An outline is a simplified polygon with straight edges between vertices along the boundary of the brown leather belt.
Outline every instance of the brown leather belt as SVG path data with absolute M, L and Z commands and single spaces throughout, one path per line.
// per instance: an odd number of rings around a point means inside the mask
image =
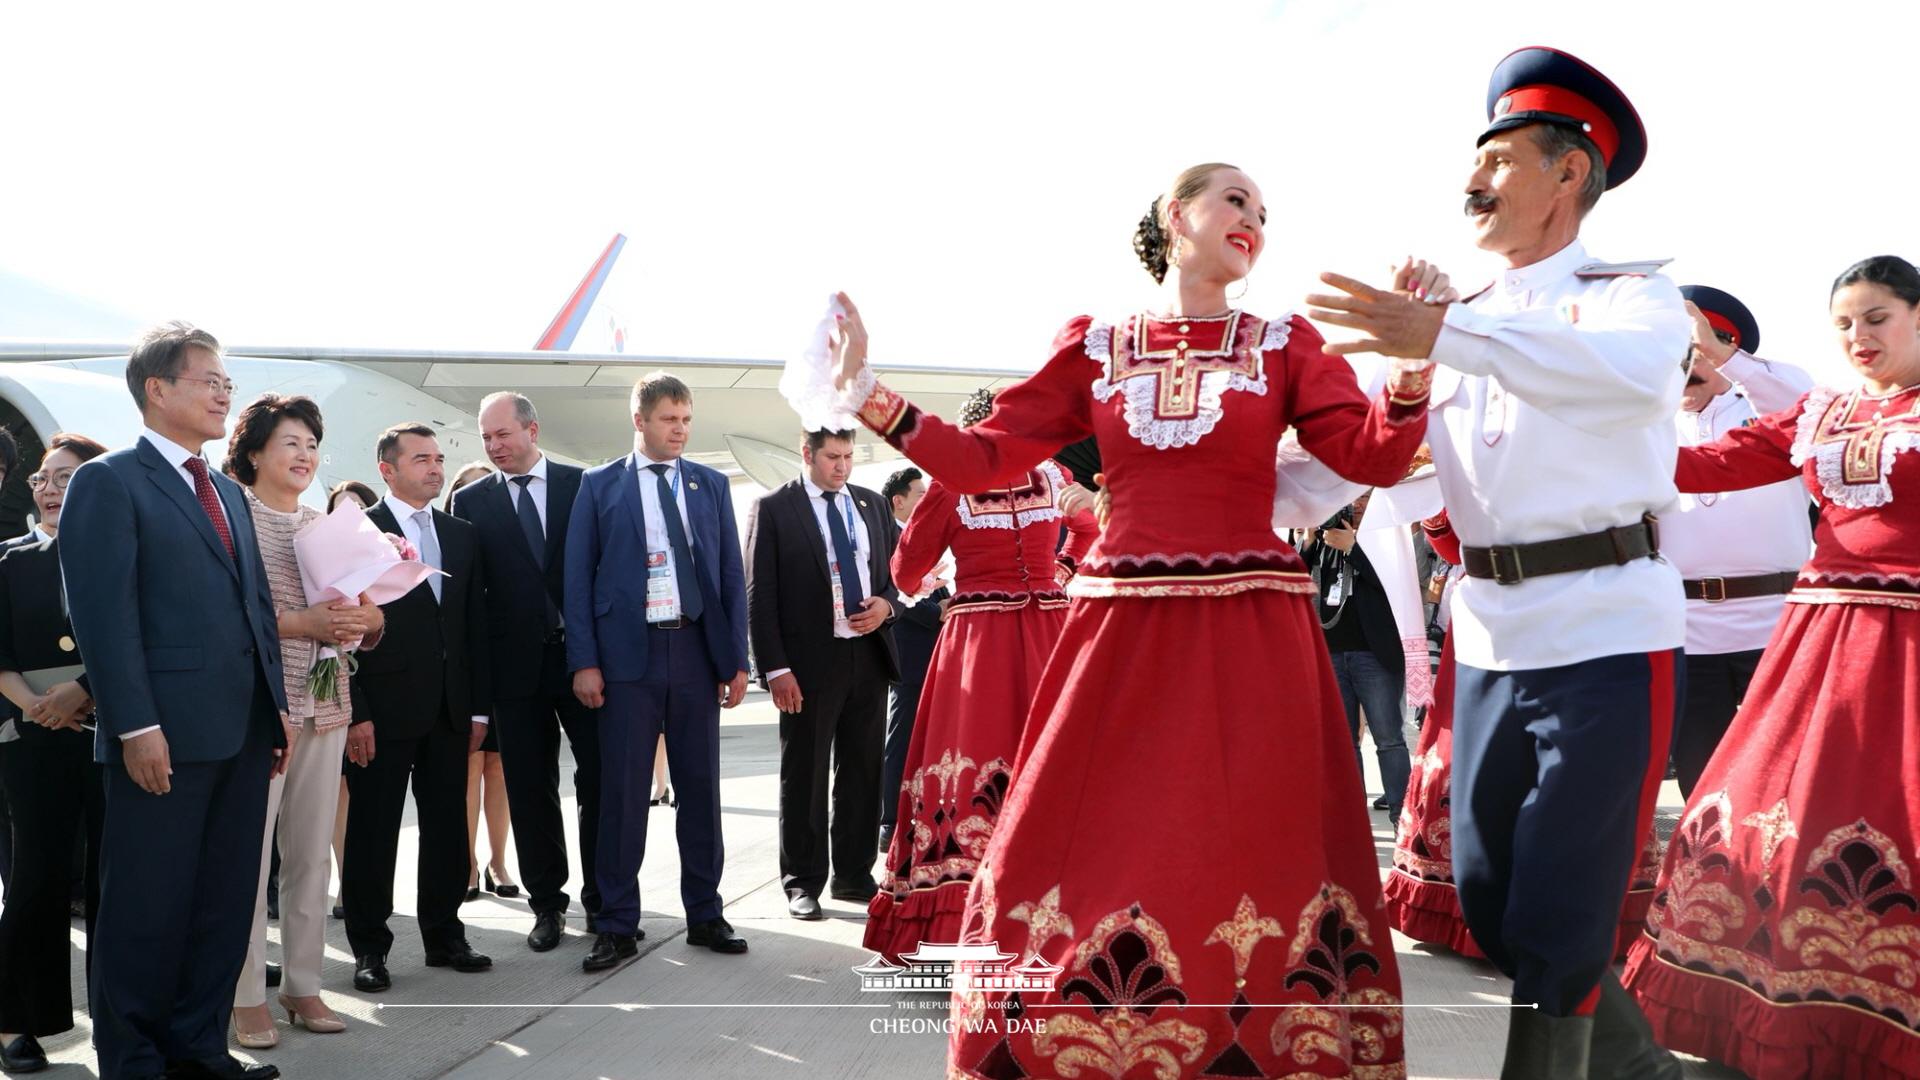
M 1714 603 L 1737 599 L 1786 594 L 1792 591 L 1798 579 L 1797 572 L 1785 572 L 1737 577 L 1714 577 L 1684 580 L 1683 586 L 1686 598 Z
M 1579 571 L 1605 566 L 1623 565 L 1636 559 L 1656 557 L 1659 553 L 1657 518 L 1648 512 L 1640 522 L 1585 535 L 1519 545 L 1500 545 L 1483 548 L 1462 546 L 1463 567 L 1469 577 L 1492 579 L 1502 585 L 1516 584 L 1527 579 Z

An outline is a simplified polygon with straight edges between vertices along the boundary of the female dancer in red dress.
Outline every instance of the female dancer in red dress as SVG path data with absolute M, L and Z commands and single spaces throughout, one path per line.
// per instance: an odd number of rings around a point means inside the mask
M 1383 886 L 1389 925 L 1414 940 L 1444 946 L 1461 955 L 1477 959 L 1485 956 L 1466 927 L 1453 877 L 1451 845 L 1452 689 L 1454 677 L 1450 635 L 1444 645 L 1432 703 L 1420 731 L 1392 859 L 1393 865 Z M 1617 956 L 1623 957 L 1643 928 L 1663 849 L 1656 834 L 1650 830 L 1643 844 L 1627 892 L 1618 933 Z M 1459 542 L 1444 511 L 1420 524 L 1439 557 L 1456 566 L 1460 562 Z M 1664 755 L 1657 766 L 1664 769 Z
M 1423 436 L 1430 363 L 1400 364 L 1381 398 L 1367 402 L 1346 363 L 1322 354 L 1320 336 L 1299 317 L 1266 320 L 1227 307 L 1226 285 L 1247 275 L 1265 243 L 1260 189 L 1236 168 L 1212 164 L 1188 170 L 1143 221 L 1135 245 L 1151 272 L 1169 285 L 1168 308 L 1108 325 L 1083 316 L 1068 322 L 1038 374 L 1002 392 L 988 420 L 960 431 L 874 383 L 865 363 L 866 334 L 849 302 L 834 346 L 842 389 L 865 423 L 955 491 L 983 491 L 1015 482 L 1055 450 L 1091 434 L 1096 438 L 1113 502 L 1110 523 L 1066 589 L 1076 599 L 1032 703 L 1026 747 L 966 904 L 963 940 L 1017 968 L 956 987 L 951 1077 L 1238 1075 L 1389 1078 L 1404 1076 L 1399 982 L 1358 775 L 1303 563 L 1272 531 L 1277 443 L 1291 424 L 1305 448 L 1342 476 L 1369 485 L 1399 481 Z
M 1865 385 L 1852 391 L 1812 390 L 1797 406 L 1680 455 L 1676 477 L 1681 491 L 1711 493 L 1747 488 L 1800 475 L 1821 507 L 1814 548 L 1732 726 L 1704 773 L 1669 848 L 1644 935 L 1632 949 L 1624 982 L 1638 997 L 1662 1045 L 1728 1063 L 1758 1080 L 1920 1077 L 1920 894 L 1911 869 L 1920 835 L 1920 543 L 1920 274 L 1904 260 L 1883 255 L 1857 264 L 1836 280 L 1830 307 L 1842 345 Z
M 955 583 L 920 699 L 899 800 L 898 828 L 886 857 L 888 875 L 870 905 L 864 945 L 894 961 L 921 943 L 958 943 L 964 901 L 1006 796 L 1034 695 L 1065 620 L 1069 601 L 1060 588 L 1100 531 L 1090 510 L 1067 515 L 1061 505 L 1070 482 L 1056 462 L 1044 461 L 1014 486 L 963 497 L 935 478 L 905 527 L 891 564 L 895 582 L 917 583 L 931 573 L 944 551 L 954 553 Z M 969 427 L 988 416 L 992 398 L 984 393 L 963 405 L 960 423 Z M 1066 547 L 1055 554 L 1063 521 L 1070 533 Z

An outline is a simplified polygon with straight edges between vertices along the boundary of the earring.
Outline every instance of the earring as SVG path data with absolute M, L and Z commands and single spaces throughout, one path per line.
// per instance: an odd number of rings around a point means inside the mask
M 1181 237 L 1177 232 L 1168 232 L 1167 263 L 1169 269 L 1177 268 L 1180 264 L 1182 256 Z
M 1249 285 L 1250 277 L 1241 279 L 1241 288 L 1239 293 L 1225 298 L 1231 303 L 1236 303 L 1246 295 Z

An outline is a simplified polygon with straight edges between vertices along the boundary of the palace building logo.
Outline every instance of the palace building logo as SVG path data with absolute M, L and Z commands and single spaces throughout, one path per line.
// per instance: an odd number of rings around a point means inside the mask
M 1017 955 L 1000 951 L 996 941 L 967 944 L 922 942 L 910 953 L 901 954 L 902 965 L 894 964 L 878 953 L 864 965 L 850 969 L 861 977 L 862 992 L 923 991 L 1051 991 L 1062 968 L 1034 954 L 1016 965 Z

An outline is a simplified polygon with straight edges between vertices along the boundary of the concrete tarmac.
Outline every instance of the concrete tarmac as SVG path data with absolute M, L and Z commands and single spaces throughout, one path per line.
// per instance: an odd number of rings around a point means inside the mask
M 399 850 L 390 992 L 365 996 L 352 989 L 353 964 L 341 922 L 330 921 L 323 993 L 350 1026 L 343 1034 L 313 1035 L 275 1015 L 281 1044 L 271 1051 L 233 1052 L 242 1059 L 275 1063 L 291 1080 L 449 1077 L 453 1080 L 626 1080 L 630 1078 L 885 1078 L 945 1076 L 945 994 L 863 992 L 852 969 L 871 958 L 860 946 L 865 914 L 860 906 L 822 899 L 828 919 L 808 923 L 787 916 L 777 868 L 777 715 L 766 695 L 755 693 L 740 709 L 723 714 L 721 747 L 726 916 L 751 947 L 745 956 L 724 956 L 685 945 L 672 807 L 653 808 L 647 861 L 641 873 L 644 939 L 638 959 L 611 972 L 590 976 L 579 969 L 590 942 L 578 901 L 579 867 L 575 865 L 567 936 L 556 951 L 536 955 L 524 943 L 533 918 L 523 897 L 507 901 L 489 894 L 461 908 L 472 945 L 495 960 L 491 972 L 472 974 L 426 968 L 413 918 L 417 835 L 410 806 Z M 1491 967 L 1394 935 L 1406 1002 L 1421 1005 L 1406 1012 L 1410 1076 L 1432 1080 L 1479 1080 L 1498 1076 L 1507 1020 L 1504 1005 L 1509 984 Z M 83 1007 L 71 1032 L 41 1041 L 55 1063 L 45 1077 L 97 1076 Z M 1383 812 L 1371 811 L 1381 866 L 1389 866 L 1392 838 Z M 72 979 L 76 1005 L 86 1001 L 75 920 Z M 1688 1077 L 1738 1080 L 1738 1072 L 1693 1062 Z M 1662 792 L 1663 809 L 1678 812 L 1679 794 L 1671 782 Z M 1370 744 L 1365 753 L 1370 791 L 1380 790 Z M 571 762 L 562 761 L 563 786 L 570 793 Z M 268 924 L 276 959 L 279 926 Z

